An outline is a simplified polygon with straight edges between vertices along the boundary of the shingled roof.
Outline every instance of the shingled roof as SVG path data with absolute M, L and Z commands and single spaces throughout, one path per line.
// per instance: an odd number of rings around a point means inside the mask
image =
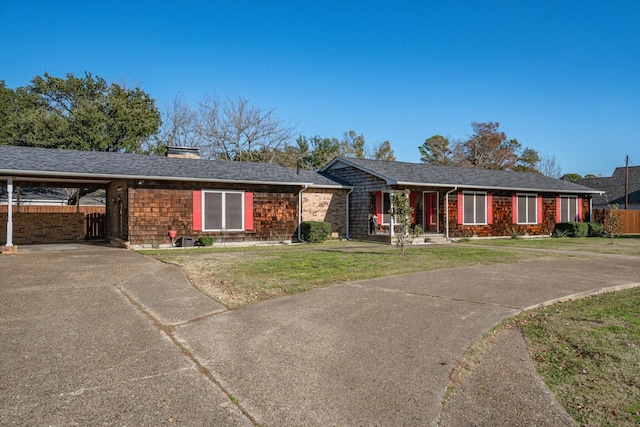
M 92 179 L 154 179 L 163 180 L 268 184 L 277 185 L 295 185 L 315 187 L 326 187 L 343 188 L 341 184 L 317 173 L 309 171 L 299 174 L 294 170 L 270 163 L 240 162 L 176 158 L 113 152 L 97 152 L 27 147 L 5 145 L 0 147 L 0 175 L 19 177 L 28 177 Z
M 614 171 L 611 177 L 603 177 L 587 178 L 577 181 L 578 184 L 587 186 L 598 189 L 606 193 L 593 198 L 594 203 L 599 205 L 616 204 L 624 207 L 625 201 L 626 167 L 617 167 Z M 640 204 L 640 166 L 629 167 L 629 195 L 628 200 L 629 204 Z
M 384 180 L 390 185 L 414 185 L 453 188 L 497 189 L 508 190 L 546 192 L 590 194 L 599 194 L 599 190 L 561 180 L 550 178 L 537 173 L 482 169 L 432 165 L 427 164 L 337 157 L 321 170 L 330 174 L 332 168 L 341 166 L 340 164 L 355 167 Z

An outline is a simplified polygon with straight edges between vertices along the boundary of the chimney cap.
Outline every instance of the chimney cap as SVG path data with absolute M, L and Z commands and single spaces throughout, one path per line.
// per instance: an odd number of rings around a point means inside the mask
M 199 149 L 197 147 L 175 146 L 167 146 L 167 157 L 182 158 L 186 158 L 199 159 L 200 157 Z

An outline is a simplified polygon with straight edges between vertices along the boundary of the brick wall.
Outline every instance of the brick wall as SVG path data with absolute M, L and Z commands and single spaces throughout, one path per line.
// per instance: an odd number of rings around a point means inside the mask
M 131 182 L 127 188 L 129 203 L 123 216 L 128 232 L 127 240 L 136 245 L 169 244 L 168 229 L 175 229 L 179 237 L 191 237 L 195 240 L 204 235 L 213 236 L 216 242 L 224 241 L 253 241 L 291 239 L 297 235 L 298 187 L 280 187 L 207 184 L 146 182 L 142 185 Z M 254 193 L 254 207 L 253 212 L 254 230 L 239 232 L 205 232 L 193 230 L 193 191 L 206 189 L 231 190 L 240 190 Z M 115 213 L 109 217 L 110 222 L 118 219 Z M 114 228 L 111 223 L 109 229 Z
M 329 222 L 331 225 L 331 232 L 336 233 L 340 236 L 346 235 L 346 198 L 347 191 L 324 189 L 308 189 L 302 193 L 302 208 L 301 213 L 302 221 L 316 221 Z
M 46 244 L 70 242 L 83 241 L 85 236 L 84 227 L 84 213 L 20 213 L 14 212 L 13 217 L 13 243 L 18 245 L 23 244 Z M 6 243 L 6 235 L 7 213 L 0 213 L 0 241 Z
M 542 199 L 543 207 L 543 214 L 542 223 L 538 224 L 513 224 L 513 213 L 512 192 L 491 192 L 493 200 L 492 206 L 493 212 L 493 223 L 486 225 L 464 225 L 458 224 L 457 203 L 457 192 L 449 195 L 449 215 L 450 237 L 475 236 L 479 237 L 500 236 L 509 236 L 516 231 L 521 234 L 536 235 L 549 235 L 553 230 L 555 225 L 556 203 L 555 196 L 543 195 Z

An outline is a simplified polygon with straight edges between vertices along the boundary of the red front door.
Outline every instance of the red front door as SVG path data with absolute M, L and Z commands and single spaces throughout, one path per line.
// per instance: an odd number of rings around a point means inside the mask
M 429 231 L 437 231 L 437 200 L 436 193 L 425 193 L 424 197 L 425 215 L 425 220 L 426 224 L 425 229 Z

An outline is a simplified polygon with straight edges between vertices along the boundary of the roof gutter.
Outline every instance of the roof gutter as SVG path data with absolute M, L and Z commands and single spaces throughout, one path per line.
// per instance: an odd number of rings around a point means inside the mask
M 419 182 L 408 182 L 398 181 L 396 185 L 415 186 L 423 186 L 447 188 L 454 186 L 456 187 L 474 189 L 515 191 L 528 192 L 564 193 L 571 194 L 581 193 L 594 194 L 604 194 L 604 191 L 583 189 L 569 190 L 561 190 L 543 189 L 531 188 L 509 187 L 484 186 L 476 185 L 446 184 L 439 184 Z
M 301 189 L 298 194 L 298 231 L 297 233 L 298 241 L 305 243 L 308 243 L 302 239 L 301 233 L 302 211 L 302 192 L 304 192 L 308 187 L 308 185 L 304 185 L 304 188 Z
M 346 195 L 346 236 L 345 236 L 347 240 L 350 240 L 350 226 L 349 228 L 350 220 L 350 197 L 351 193 L 355 190 L 352 187 Z
M 82 178 L 90 180 L 94 178 L 101 179 L 111 179 L 154 180 L 171 181 L 192 182 L 194 181 L 201 182 L 232 183 L 251 184 L 280 185 L 303 186 L 307 187 L 314 185 L 312 183 L 294 182 L 267 181 L 249 180 L 238 180 L 220 179 L 200 177 L 181 177 L 159 176 L 137 175 L 121 175 L 105 174 L 70 172 L 60 172 L 27 170 L 16 170 L 0 169 L 0 179 L 4 179 L 1 175 L 11 175 L 15 178 L 29 179 L 31 177 L 38 177 L 53 178 L 58 177 L 63 178 L 67 177 Z
M 450 190 L 445 193 L 445 210 L 446 224 L 445 229 L 446 233 L 445 237 L 447 240 L 451 240 L 449 236 L 449 194 L 450 194 L 458 189 L 457 185 L 454 188 Z

